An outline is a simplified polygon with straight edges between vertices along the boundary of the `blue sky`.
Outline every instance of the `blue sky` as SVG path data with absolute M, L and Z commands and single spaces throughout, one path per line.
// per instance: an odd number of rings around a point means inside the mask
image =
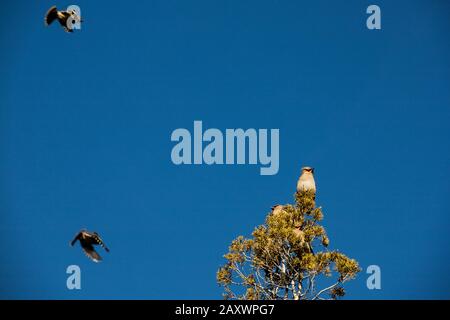
M 365 271 L 347 285 L 348 299 L 373 299 L 450 298 L 449 251 L 450 78 L 449 1 L 324 1 L 226 0 L 88 1 L 64 2 L 56 1 L 18 1 L 0 4 L 0 247 L 2 251 L 0 274 L 0 297 L 27 299 L 118 299 L 220 299 L 222 291 L 214 279 L 230 241 L 240 234 L 249 235 L 256 225 L 261 224 L 273 203 L 291 203 L 301 166 L 310 165 L 316 167 L 317 201 L 323 208 L 331 246 L 358 260 L 363 268 L 374 263 L 382 268 L 382 290 L 368 291 Z M 193 127 L 193 120 L 202 120 L 204 128 L 280 128 L 280 172 L 274 176 L 259 176 L 259 166 L 174 166 L 170 160 L 172 130 Z M 79 249 L 68 246 L 72 237 L 82 226 L 99 232 L 111 250 L 100 265 L 90 262 Z M 62 9 L 73 3 L 80 5 L 84 22 L 81 30 L 67 35 L 58 25 L 43 26 L 43 15 L 53 3 Z M 66 290 L 66 266 L 77 263 L 82 268 L 82 291 Z M 382 11 L 382 30 L 370 31 L 365 27 L 367 5 L 378 4 Z

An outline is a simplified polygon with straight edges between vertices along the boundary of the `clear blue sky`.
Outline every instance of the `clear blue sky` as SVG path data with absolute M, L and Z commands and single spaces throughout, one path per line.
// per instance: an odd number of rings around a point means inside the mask
M 319 205 L 323 206 L 331 246 L 357 259 L 363 268 L 375 263 L 382 268 L 382 291 L 368 291 L 365 272 L 348 285 L 348 298 L 364 299 L 450 298 L 450 246 L 449 149 L 450 125 L 450 1 L 298 1 L 264 0 L 228 1 L 223 0 L 73 1 L 14 1 L 0 4 L 0 246 L 2 253 L 0 272 L 0 298 L 135 298 L 142 299 L 165 298 L 221 298 L 222 289 L 216 284 L 215 274 L 230 241 L 238 235 L 248 235 L 263 220 L 273 203 L 291 203 L 301 165 L 315 166 Z M 201 120 L 206 128 L 280 128 L 280 172 L 274 176 L 260 176 L 258 166 L 174 166 L 170 159 L 172 130 L 192 126 L 194 120 Z M 100 265 L 90 262 L 79 249 L 68 246 L 72 237 L 82 226 L 100 233 L 111 251 Z M 81 7 L 84 23 L 81 30 L 67 35 L 58 25 L 43 26 L 43 15 L 53 3 L 62 9 L 73 3 Z M 77 263 L 82 269 L 82 291 L 66 290 L 66 266 Z M 378 4 L 382 11 L 382 31 L 369 31 L 365 25 L 367 5 Z

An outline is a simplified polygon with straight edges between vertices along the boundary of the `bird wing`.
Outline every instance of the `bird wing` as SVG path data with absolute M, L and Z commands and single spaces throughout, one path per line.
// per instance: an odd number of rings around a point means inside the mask
M 104 248 L 106 252 L 109 252 L 109 248 L 106 247 L 106 246 L 100 237 L 96 234 L 93 235 L 93 240 L 94 240 L 96 244 L 100 245 Z
M 101 256 L 97 253 L 92 245 L 84 244 L 82 247 L 83 250 L 86 255 L 92 260 L 97 263 L 101 261 L 103 261 L 102 260 Z
M 56 6 L 52 6 L 47 12 L 44 21 L 46 26 L 50 25 L 56 18 L 57 20 L 57 10 Z
M 72 247 L 75 243 L 76 243 L 77 239 L 78 241 L 81 235 L 81 232 L 80 232 L 78 233 L 77 233 L 75 237 L 71 242 L 72 243 L 70 243 Z

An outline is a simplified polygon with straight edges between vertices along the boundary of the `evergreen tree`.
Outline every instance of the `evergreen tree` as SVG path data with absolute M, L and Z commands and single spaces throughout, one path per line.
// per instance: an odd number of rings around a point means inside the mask
M 347 281 L 353 279 L 360 270 L 358 262 L 335 250 L 328 250 L 329 241 L 325 228 L 318 223 L 323 219 L 322 208 L 315 206 L 315 193 L 311 191 L 300 191 L 295 193 L 295 205 L 289 205 L 279 206 L 266 217 L 265 224 L 256 227 L 249 240 L 241 236 L 232 241 L 228 253 L 223 256 L 228 262 L 217 271 L 217 282 L 224 287 L 224 299 L 247 299 L 251 300 L 274 299 L 291 299 L 295 300 L 306 299 L 314 300 L 319 299 L 337 299 L 345 295 L 343 284 Z

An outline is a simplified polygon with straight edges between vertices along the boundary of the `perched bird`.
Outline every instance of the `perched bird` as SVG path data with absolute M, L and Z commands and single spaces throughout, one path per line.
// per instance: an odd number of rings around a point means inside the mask
M 308 167 L 304 167 L 303 166 L 301 175 L 297 183 L 297 190 L 298 192 L 303 191 L 313 191 L 313 192 L 315 196 L 316 191 L 316 187 L 314 178 L 313 173 L 314 175 L 314 168 Z
M 295 236 L 299 239 L 302 244 L 304 243 L 305 239 L 304 233 L 301 229 L 301 227 L 294 227 L 292 231 Z
M 282 212 L 283 208 L 283 206 L 278 204 L 275 205 L 271 207 L 272 211 L 271 214 L 276 216 L 277 215 Z
M 53 21 L 57 20 L 67 33 L 68 32 L 73 32 L 73 28 L 69 27 L 72 25 L 78 22 L 82 22 L 81 18 L 75 10 L 65 11 L 61 11 L 57 10 L 56 6 L 52 6 L 47 12 L 44 20 L 46 26 L 50 25 Z
M 100 262 L 102 259 L 100 255 L 94 250 L 94 245 L 99 245 L 104 248 L 107 253 L 109 250 L 105 245 L 102 240 L 96 232 L 90 232 L 84 229 L 79 232 L 71 242 L 71 247 L 75 244 L 78 239 L 82 248 L 86 255 L 95 262 Z
M 314 252 L 311 243 L 306 242 L 305 239 L 305 235 L 304 231 L 302 231 L 300 226 L 295 226 L 292 231 L 295 237 L 300 241 L 300 245 L 303 247 L 306 247 L 308 252 L 314 254 Z

